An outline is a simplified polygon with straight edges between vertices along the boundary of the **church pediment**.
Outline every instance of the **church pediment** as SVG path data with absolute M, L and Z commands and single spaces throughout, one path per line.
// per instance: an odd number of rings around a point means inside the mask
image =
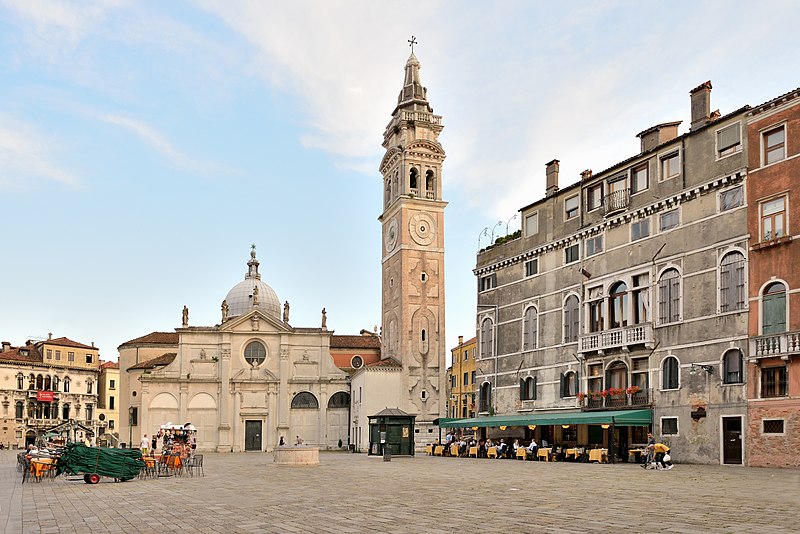
M 239 370 L 232 375 L 230 381 L 233 382 L 255 382 L 274 381 L 278 381 L 278 379 L 272 372 L 265 368 L 247 368 Z
M 222 332 L 246 332 L 277 333 L 291 332 L 294 330 L 287 324 L 279 321 L 257 309 L 253 309 L 252 311 L 244 315 L 236 317 L 223 323 L 219 328 Z

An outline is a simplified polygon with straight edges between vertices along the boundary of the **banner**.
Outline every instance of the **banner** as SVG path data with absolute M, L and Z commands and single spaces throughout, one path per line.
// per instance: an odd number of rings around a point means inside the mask
M 37 401 L 50 402 L 54 401 L 54 393 L 51 391 L 38 391 L 37 394 Z

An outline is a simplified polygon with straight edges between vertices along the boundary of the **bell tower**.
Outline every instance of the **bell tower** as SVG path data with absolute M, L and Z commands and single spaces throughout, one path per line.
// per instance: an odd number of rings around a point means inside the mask
M 433 439 L 434 434 L 427 433 L 435 419 L 445 414 L 445 377 L 446 373 L 444 265 L 444 210 L 447 204 L 442 199 L 442 165 L 445 153 L 437 138 L 443 128 L 442 117 L 434 114 L 420 79 L 420 63 L 413 51 L 406 62 L 404 82 L 390 121 L 384 133 L 383 147 L 387 149 L 380 165 L 383 182 L 383 212 L 379 218 L 382 225 L 382 358 L 395 360 L 402 365 L 400 409 L 417 416 L 417 445 Z

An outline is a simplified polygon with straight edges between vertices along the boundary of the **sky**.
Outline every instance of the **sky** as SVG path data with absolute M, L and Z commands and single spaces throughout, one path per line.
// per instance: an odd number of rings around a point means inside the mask
M 440 140 L 447 154 L 442 176 L 445 210 L 446 341 L 448 349 L 475 334 L 476 284 L 473 272 L 478 248 L 519 228 L 518 209 L 544 196 L 545 162 L 561 160 L 560 186 L 575 183 L 583 169 L 602 170 L 639 152 L 637 133 L 660 122 L 682 120 L 681 133 L 689 126 L 689 89 L 712 80 L 712 108 L 727 113 L 746 104 L 756 105 L 800 86 L 800 5 L 796 2 L 671 1 L 665 2 L 292 1 L 188 0 L 170 2 L 114 0 L 0 0 L 0 205 L 5 221 L 0 228 L 0 338 L 16 345 L 51 334 L 98 345 L 102 358 L 116 360 L 118 344 L 151 332 L 179 328 L 184 304 L 190 309 L 190 325 L 218 324 L 222 298 L 244 277 L 251 244 L 256 244 L 262 277 L 290 305 L 293 326 L 318 326 L 325 306 L 330 330 L 347 335 L 380 326 L 382 178 L 377 168 L 383 155 L 382 134 L 395 106 L 413 34 L 430 103 L 446 124 Z

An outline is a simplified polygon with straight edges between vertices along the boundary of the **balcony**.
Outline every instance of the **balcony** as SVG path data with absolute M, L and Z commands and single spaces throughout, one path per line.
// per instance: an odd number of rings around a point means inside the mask
M 628 191 L 626 188 L 625 190 L 615 191 L 603 197 L 603 201 L 600 207 L 603 215 L 606 215 L 627 209 L 630 202 L 630 196 Z
M 418 111 L 404 111 L 403 114 L 403 120 L 408 121 L 428 122 L 434 125 L 441 126 L 442 124 L 442 116 L 436 115 L 430 113 Z
M 788 356 L 794 354 L 800 354 L 800 331 L 794 332 L 786 332 L 778 334 L 764 335 L 750 338 L 749 354 L 751 359 Z
M 640 409 L 649 407 L 652 403 L 652 389 L 646 389 L 630 395 L 628 394 L 613 397 L 609 396 L 605 397 L 598 396 L 594 397 L 586 397 L 583 401 L 582 411 L 604 410 L 611 409 L 615 410 L 626 409 Z
M 643 344 L 648 348 L 653 348 L 653 328 L 652 323 L 643 323 L 634 325 L 581 335 L 579 338 L 579 352 L 591 352 L 596 351 L 602 354 L 605 350 L 612 349 L 626 349 L 630 346 L 639 344 Z

